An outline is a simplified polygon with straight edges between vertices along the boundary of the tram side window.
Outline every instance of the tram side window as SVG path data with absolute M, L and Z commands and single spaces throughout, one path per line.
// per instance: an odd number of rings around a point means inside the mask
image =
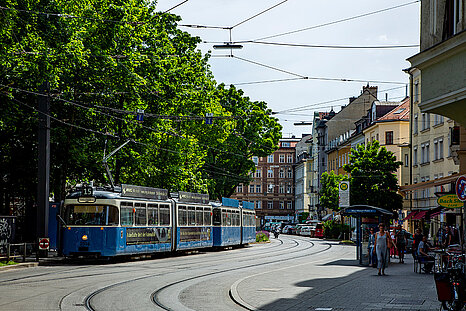
M 146 211 L 146 204 L 142 203 L 135 203 L 135 224 L 138 225 L 146 225 L 146 219 L 147 218 Z
M 120 222 L 122 226 L 132 226 L 134 221 L 133 206 L 132 202 L 121 202 L 120 209 L 121 218 Z
M 211 217 L 211 210 L 208 208 L 204 208 L 204 214 L 203 212 L 204 220 L 204 226 L 210 226 L 212 224 Z
M 220 209 L 214 209 L 213 212 L 213 225 L 216 226 L 220 226 L 222 223 L 222 214 Z
M 158 206 L 157 204 L 148 204 L 147 213 L 148 211 L 148 225 L 158 225 L 159 223 L 159 219 L 158 215 L 159 211 Z
M 240 215 L 239 211 L 236 211 L 235 214 L 235 226 L 240 226 Z
M 186 226 L 187 224 L 187 215 L 186 206 L 179 206 L 178 209 L 178 224 L 181 226 Z
M 189 226 L 193 226 L 196 225 L 195 214 L 195 207 L 191 206 L 188 206 L 188 224 Z
M 161 205 L 160 206 L 160 225 L 170 225 L 170 212 L 169 205 L 165 204 Z
M 83 225 L 90 226 L 94 225 L 101 226 L 106 225 L 113 226 L 118 225 L 119 220 L 118 215 L 118 211 L 117 207 L 113 206 L 105 205 L 67 205 L 65 211 L 65 215 L 66 223 L 70 225 Z
M 196 207 L 196 225 L 201 226 L 203 226 L 203 208 L 201 207 Z

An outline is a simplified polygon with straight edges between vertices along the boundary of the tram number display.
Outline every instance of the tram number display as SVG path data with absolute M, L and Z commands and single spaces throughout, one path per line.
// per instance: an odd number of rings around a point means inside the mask
M 211 235 L 211 228 L 201 227 L 180 227 L 180 242 L 199 241 L 205 241 L 210 239 Z
M 126 245 L 145 244 L 169 243 L 171 236 L 171 229 L 167 228 L 126 228 Z

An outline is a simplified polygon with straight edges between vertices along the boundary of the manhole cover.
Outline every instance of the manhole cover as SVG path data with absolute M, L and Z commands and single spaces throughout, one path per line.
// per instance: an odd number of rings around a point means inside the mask
M 391 301 L 390 300 L 390 304 L 397 304 L 414 305 L 422 305 L 424 302 L 424 300 L 419 300 L 407 298 L 396 298 Z

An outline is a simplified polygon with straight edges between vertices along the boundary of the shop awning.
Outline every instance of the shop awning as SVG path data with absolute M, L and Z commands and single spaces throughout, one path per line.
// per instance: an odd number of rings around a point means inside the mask
M 441 212 L 442 211 L 438 211 L 433 213 L 430 215 L 430 219 L 431 218 L 438 216 Z
M 427 212 L 428 211 L 419 211 L 417 214 L 412 217 L 412 220 L 418 220 L 423 218 Z
M 413 218 L 418 212 L 417 211 L 413 211 L 409 213 L 403 220 L 409 220 Z

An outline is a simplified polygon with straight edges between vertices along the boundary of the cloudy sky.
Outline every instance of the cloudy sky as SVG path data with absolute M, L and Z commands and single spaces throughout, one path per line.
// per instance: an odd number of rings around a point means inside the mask
M 231 27 L 232 42 L 253 41 L 257 43 L 242 43 L 243 49 L 233 51 L 234 57 L 212 57 L 210 61 L 212 71 L 218 83 L 236 84 L 253 100 L 265 101 L 276 114 L 283 126 L 283 136 L 288 137 L 292 134 L 299 136 L 310 131 L 310 127 L 292 125 L 296 122 L 312 120 L 313 111 L 328 111 L 332 108 L 338 112 L 341 106 L 347 103 L 349 97 L 359 95 L 363 86 L 368 83 L 379 86 L 379 99 L 384 100 L 387 92 L 389 100 L 401 100 L 405 93 L 404 84 L 408 83 L 408 75 L 401 70 L 410 67 L 406 58 L 419 52 L 419 47 L 380 49 L 355 49 L 285 46 L 276 44 L 340 46 L 361 47 L 419 45 L 419 22 L 420 2 L 411 0 L 222 0 L 158 0 L 158 10 L 166 11 L 181 3 L 183 4 L 169 11 L 182 17 L 181 25 L 197 25 Z M 206 42 L 198 47 L 204 52 L 212 51 L 212 55 L 228 55 L 230 50 L 213 50 L 214 42 L 230 42 L 230 31 L 226 29 L 180 27 Z M 332 22 L 382 10 L 385 11 L 337 23 Z M 310 78 L 352 79 L 361 81 L 345 82 Z M 287 81 L 249 84 L 243 83 L 292 79 Z M 277 6 L 254 18 L 246 20 L 276 5 Z M 309 30 L 295 31 L 312 27 L 319 26 Z M 281 35 L 288 32 L 295 33 Z

